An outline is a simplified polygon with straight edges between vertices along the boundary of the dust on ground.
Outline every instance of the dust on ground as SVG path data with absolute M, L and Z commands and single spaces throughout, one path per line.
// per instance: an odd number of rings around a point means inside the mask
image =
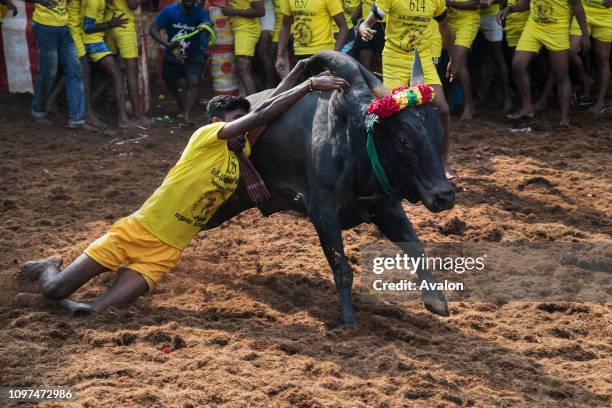
M 451 303 L 451 318 L 434 317 L 416 303 L 364 303 L 355 295 L 359 324 L 355 330 L 339 326 L 338 303 L 330 273 L 311 223 L 295 214 L 277 214 L 265 219 L 254 209 L 196 238 L 179 263 L 154 292 L 131 307 L 88 318 L 70 318 L 60 309 L 17 305 L 13 298 L 21 288 L 12 277 L 24 261 L 60 253 L 69 262 L 116 220 L 135 211 L 161 181 L 180 154 L 191 133 L 172 123 L 157 120 L 150 130 L 115 135 L 121 140 L 148 136 L 137 143 L 109 143 L 115 137 L 35 125 L 28 120 L 28 97 L 0 96 L 0 273 L 0 381 L 1 385 L 74 387 L 77 400 L 60 406 L 107 407 L 187 407 L 210 406 L 247 407 L 344 407 L 563 406 L 602 407 L 610 405 L 611 313 L 609 303 Z M 472 122 L 455 124 L 451 158 L 462 178 L 455 181 L 458 205 L 451 211 L 434 215 L 420 206 L 405 206 L 423 241 L 523 241 L 610 241 L 612 120 L 578 113 L 571 129 L 554 127 L 555 116 L 533 122 L 531 133 L 507 134 L 504 123 L 492 113 Z M 373 227 L 364 225 L 344 233 L 347 253 L 357 268 L 359 245 L 383 240 Z M 94 280 L 77 294 L 81 299 L 98 295 L 112 282 L 112 273 Z

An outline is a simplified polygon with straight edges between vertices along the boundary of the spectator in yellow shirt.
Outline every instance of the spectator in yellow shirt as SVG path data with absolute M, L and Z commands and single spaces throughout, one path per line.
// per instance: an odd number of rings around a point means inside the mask
M 347 25 L 341 0 L 282 0 L 281 9 L 283 16 L 279 37 L 276 62 L 275 66 L 281 77 L 286 70 L 285 61 L 290 33 L 293 34 L 293 41 L 295 60 L 305 59 L 321 51 L 328 50 L 340 51 L 346 40 L 348 33 Z M 338 27 L 338 32 L 334 40 L 333 21 Z
M 588 31 L 592 38 L 597 64 L 597 70 L 599 75 L 598 82 L 599 86 L 597 98 L 595 103 L 591 109 L 591 112 L 597 114 L 602 113 L 608 88 L 610 77 L 610 51 L 612 40 L 612 0 L 583 0 L 583 7 L 585 11 Z M 574 16 L 570 30 L 570 51 L 571 61 L 582 83 L 582 94 L 579 99 L 584 100 L 590 98 L 590 91 L 594 81 L 586 73 L 580 56 L 581 46 L 581 31 L 579 23 Z
M 88 57 L 92 62 L 97 64 L 111 77 L 114 87 L 118 110 L 118 127 L 123 128 L 129 128 L 134 127 L 134 123 L 129 120 L 125 100 L 125 95 L 123 78 L 118 66 L 108 46 L 105 41 L 105 32 L 110 29 L 127 26 L 129 20 L 123 15 L 118 16 L 114 15 L 108 20 L 106 20 L 106 4 L 105 0 L 82 0 L 81 4 L 83 17 L 83 29 L 84 33 L 83 40 Z
M 584 10 L 580 0 L 521 0 L 518 4 L 504 8 L 498 15 L 498 22 L 503 22 L 508 14 L 530 10 L 530 16 L 517 45 L 513 60 L 513 69 L 515 81 L 521 97 L 522 108 L 507 117 L 514 120 L 534 117 L 534 109 L 532 104 L 530 88 L 530 79 L 527 69 L 532 59 L 536 57 L 542 47 L 547 48 L 557 88 L 557 92 L 561 109 L 561 116 L 560 125 L 569 126 L 569 111 L 571 100 L 571 84 L 569 76 L 569 43 L 570 20 L 572 12 L 580 25 L 581 33 L 581 41 L 584 52 L 590 50 L 590 43 Z
M 228 0 L 226 7 L 222 8 L 223 14 L 229 17 L 230 22 L 234 34 L 235 52 L 239 78 L 247 95 L 257 92 L 255 79 L 253 74 L 252 63 L 257 43 L 260 37 L 261 28 L 258 18 L 265 15 L 263 0 Z
M 444 0 L 421 0 L 417 3 L 411 3 L 400 0 L 375 0 L 370 15 L 359 27 L 360 36 L 366 41 L 372 40 L 377 33 L 372 27 L 379 21 L 384 19 L 386 23 L 386 39 L 382 55 L 383 73 L 383 81 L 387 87 L 392 88 L 405 85 L 409 85 L 412 67 L 417 50 L 420 56 L 424 77 L 424 82 L 433 87 L 435 95 L 432 103 L 436 108 L 444 129 L 444 139 L 442 149 L 442 158 L 444 162 L 446 175 L 449 179 L 455 176 L 448 163 L 448 154 L 450 138 L 450 115 L 449 110 L 439 76 L 433 62 L 432 45 L 433 31 L 439 31 L 448 50 L 453 50 L 453 37 L 447 21 L 447 12 Z M 454 64 L 451 51 L 451 62 L 448 67 L 447 76 L 451 77 L 454 72 Z
M 143 114 L 144 107 L 140 96 L 138 82 L 138 58 L 139 54 L 138 43 L 135 20 L 135 12 L 140 5 L 140 0 L 107 0 L 106 19 L 109 20 L 115 17 L 125 18 L 127 21 L 125 25 L 112 27 L 106 35 L 110 38 L 109 46 L 113 54 L 119 54 L 126 70 L 127 87 L 130 98 L 133 120 L 140 124 L 148 125 L 148 118 Z

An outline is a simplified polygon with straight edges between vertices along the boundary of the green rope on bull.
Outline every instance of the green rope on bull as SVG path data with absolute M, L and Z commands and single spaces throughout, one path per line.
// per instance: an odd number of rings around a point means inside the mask
M 366 117 L 367 137 L 366 150 L 372 166 L 376 178 L 386 194 L 393 199 L 397 201 L 401 201 L 401 197 L 396 190 L 392 187 L 381 163 L 373 139 L 373 130 L 374 126 L 378 121 L 378 116 L 374 114 L 370 114 Z

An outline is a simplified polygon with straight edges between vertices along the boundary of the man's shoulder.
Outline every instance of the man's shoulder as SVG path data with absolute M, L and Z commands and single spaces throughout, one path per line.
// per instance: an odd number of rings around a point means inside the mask
M 164 7 L 160 12 L 160 14 L 164 13 L 162 14 L 176 15 L 177 12 L 180 11 L 180 3 L 173 3 L 175 4 L 170 4 Z
M 215 145 L 219 145 L 226 144 L 224 140 L 218 138 L 218 134 L 221 129 L 225 124 L 225 122 L 215 122 L 204 126 L 195 131 L 192 135 L 188 144 L 188 149 L 198 149 L 210 147 Z

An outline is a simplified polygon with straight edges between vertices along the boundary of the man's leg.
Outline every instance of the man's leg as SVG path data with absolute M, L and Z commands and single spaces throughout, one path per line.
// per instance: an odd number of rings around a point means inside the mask
M 247 96 L 252 94 L 256 92 L 256 86 L 252 71 L 252 57 L 244 56 L 236 56 L 236 59 L 239 77 L 244 89 Z
M 366 68 L 371 71 L 372 69 L 372 62 L 374 53 L 373 50 L 369 49 L 361 49 L 359 52 L 359 60 L 362 65 Z
M 164 55 L 162 66 L 162 78 L 164 82 L 166 88 L 174 97 L 179 111 L 184 112 L 185 106 L 185 102 L 181 94 L 178 89 L 178 81 L 179 77 L 185 75 L 184 68 L 183 64 L 169 62 Z
M 195 124 L 191 119 L 191 115 L 193 110 L 195 106 L 198 101 L 199 94 L 200 94 L 199 90 L 201 82 L 201 75 L 194 75 L 188 74 L 186 78 L 186 89 L 187 87 L 185 102 L 185 109 L 183 115 L 183 119 L 186 124 Z
M 38 261 L 29 262 L 24 265 L 19 273 L 22 278 L 34 281 L 38 280 L 39 286 L 42 294 L 49 299 L 60 301 L 61 305 L 73 314 L 103 311 L 107 306 L 124 306 L 130 303 L 143 294 L 147 292 L 148 286 L 143 277 L 138 273 L 129 269 L 118 278 L 110 289 L 90 304 L 76 302 L 67 298 L 94 277 L 108 270 L 86 254 L 82 254 L 65 269 L 60 271 L 62 260 L 58 257 L 53 257 Z
M 510 95 L 510 90 L 508 69 L 502 48 L 501 41 L 494 42 L 489 43 L 491 47 L 493 60 L 496 67 L 497 67 L 500 77 L 501 85 L 503 96 L 503 100 L 502 113 L 505 114 L 509 113 L 512 107 Z
M 599 74 L 599 88 L 597 100 L 595 104 L 591 109 L 591 112 L 599 114 L 603 108 L 609 84 L 610 76 L 610 53 L 611 43 L 593 39 L 593 43 L 596 57 Z
M 33 29 L 39 54 L 39 60 L 32 104 L 32 115 L 35 120 L 44 124 L 50 123 L 46 118 L 46 106 L 49 95 L 55 83 L 58 67 L 60 40 L 59 29 L 56 27 L 50 27 L 34 23 Z
M 118 127 L 123 128 L 128 128 L 133 127 L 133 123 L 129 121 L 125 101 L 125 95 L 122 76 L 113 56 L 109 54 L 97 62 L 111 77 L 114 86 L 119 114 Z
M 463 112 L 459 120 L 471 120 L 475 112 L 473 97 L 472 95 L 471 80 L 467 64 L 468 64 L 468 53 L 469 49 L 463 46 L 455 45 L 454 50 L 455 57 L 457 60 L 459 82 L 462 88 L 463 94 Z
M 49 114 L 55 115 L 59 108 L 58 103 L 58 99 L 65 87 L 65 78 L 63 74 L 62 76 L 57 82 L 50 93 L 48 97 L 45 110 Z
M 528 51 L 516 51 L 514 55 L 512 64 L 515 82 L 521 98 L 522 106 L 520 110 L 514 113 L 508 115 L 508 118 L 513 119 L 518 119 L 526 117 L 534 117 L 534 111 L 532 105 L 530 87 L 530 81 L 527 69 L 531 60 L 538 54 Z
M 432 87 L 436 96 L 433 101 L 433 104 L 436 109 L 436 112 L 443 126 L 444 137 L 443 141 L 441 154 L 444 165 L 446 177 L 450 180 L 458 176 L 451 168 L 448 163 L 448 158 L 450 142 L 450 110 L 444 95 L 444 91 L 441 85 L 434 84 Z
M 66 96 L 68 101 L 69 111 L 69 126 L 85 124 L 86 110 L 86 101 L 81 64 L 77 52 L 72 36 L 68 28 L 64 27 L 62 31 L 62 42 L 59 50 L 60 60 L 63 66 L 66 83 Z
M 570 60 L 575 71 L 582 85 L 582 92 L 578 99 L 584 100 L 589 98 L 590 94 L 591 88 L 594 82 L 593 79 L 588 76 L 584 68 L 583 62 L 580 54 L 581 48 L 580 36 L 572 35 L 570 37 Z
M 549 51 L 549 54 L 551 62 L 551 68 L 554 75 L 560 107 L 561 107 L 561 125 L 569 125 L 569 112 L 571 101 L 571 84 L 569 76 L 569 50 L 564 50 L 562 51 Z
M 274 59 L 271 53 L 272 43 L 272 34 L 268 31 L 262 31 L 257 45 L 256 53 L 258 57 L 259 62 L 262 64 L 265 76 L 265 88 L 271 88 L 275 86 L 275 78 L 274 74 L 276 71 L 274 65 Z
M 139 123 L 148 124 L 148 118 L 143 114 L 142 103 L 140 97 L 138 82 L 138 58 L 122 58 L 126 68 L 127 74 L 127 84 L 132 107 L 133 118 Z

